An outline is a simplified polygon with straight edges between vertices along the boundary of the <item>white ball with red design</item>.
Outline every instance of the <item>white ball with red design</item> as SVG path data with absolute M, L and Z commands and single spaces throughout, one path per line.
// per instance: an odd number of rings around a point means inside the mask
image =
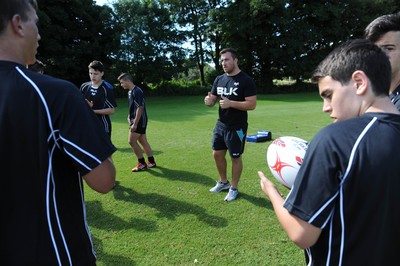
M 302 163 L 308 146 L 308 142 L 300 138 L 289 136 L 284 136 L 276 139 L 270 144 L 268 148 L 266 157 L 268 166 L 272 174 L 281 184 L 290 189 L 293 185 L 294 181 Z

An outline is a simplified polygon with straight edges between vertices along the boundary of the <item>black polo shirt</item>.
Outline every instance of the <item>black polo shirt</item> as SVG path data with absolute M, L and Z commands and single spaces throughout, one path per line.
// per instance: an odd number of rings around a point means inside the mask
M 320 130 L 311 141 L 293 187 L 283 205 L 290 213 L 315 226 L 322 228 L 322 232 L 316 244 L 305 251 L 310 265 L 389 265 L 398 260 L 398 255 L 400 232 L 399 226 L 400 222 L 400 157 L 397 152 L 400 145 L 400 115 L 377 113 L 367 113 L 359 117 L 332 124 Z
M 86 219 L 83 185 L 81 177 L 97 166 L 116 150 L 106 133 L 102 129 L 93 112 L 88 106 L 78 88 L 69 82 L 34 72 L 12 62 L 0 61 L 0 152 L 2 191 L 1 195 L 2 209 L 1 245 L 2 261 L 3 265 L 56 265 L 60 264 L 91 265 L 95 264 L 95 255 Z

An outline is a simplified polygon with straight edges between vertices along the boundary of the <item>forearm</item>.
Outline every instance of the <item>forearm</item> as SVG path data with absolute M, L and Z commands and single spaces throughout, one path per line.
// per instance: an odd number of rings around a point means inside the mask
M 136 127 L 139 122 L 143 112 L 143 108 L 141 107 L 139 107 L 134 118 L 133 123 Z
M 273 206 L 276 215 L 279 222 L 281 226 L 285 231 L 288 236 L 295 244 L 304 249 L 309 247 L 315 244 L 318 239 L 321 232 L 321 229 L 310 224 L 291 214 L 284 206 L 284 199 L 275 186 L 270 180 L 268 180 L 262 172 L 258 172 L 260 178 L 261 178 L 260 182 L 262 190 L 270 200 Z
M 239 109 L 237 110 L 245 111 L 250 110 L 254 110 L 256 106 L 255 102 L 247 101 L 230 101 L 230 108 Z
M 244 101 L 238 101 L 230 100 L 230 99 L 223 96 L 221 96 L 221 100 L 219 102 L 221 108 L 224 109 L 232 108 L 243 111 L 246 111 L 255 109 L 256 105 L 256 96 L 254 96 L 246 97 Z
M 99 109 L 93 110 L 95 114 L 100 115 L 111 115 L 115 112 L 115 108 L 107 108 L 103 109 Z

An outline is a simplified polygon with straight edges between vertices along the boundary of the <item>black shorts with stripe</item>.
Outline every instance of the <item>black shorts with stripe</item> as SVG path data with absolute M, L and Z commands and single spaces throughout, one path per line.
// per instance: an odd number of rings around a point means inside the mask
M 229 150 L 230 156 L 233 158 L 239 158 L 244 151 L 246 137 L 247 131 L 247 125 L 243 126 L 238 129 L 231 129 L 227 127 L 221 122 L 217 122 L 217 123 L 214 129 L 212 142 L 212 146 L 213 150 Z

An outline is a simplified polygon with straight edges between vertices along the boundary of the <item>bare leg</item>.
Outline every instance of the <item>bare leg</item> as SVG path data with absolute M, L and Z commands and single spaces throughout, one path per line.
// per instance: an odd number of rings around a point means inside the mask
M 233 188 L 237 188 L 238 186 L 239 179 L 240 179 L 243 167 L 243 165 L 241 157 L 237 158 L 231 158 L 232 160 L 232 181 L 231 185 Z
M 227 178 L 227 174 L 226 170 L 227 166 L 227 162 L 225 157 L 227 150 L 214 150 L 213 153 L 213 155 L 215 162 L 220 178 L 221 182 L 225 183 L 228 181 Z
M 141 148 L 140 147 L 137 142 L 141 135 L 137 133 L 129 131 L 128 141 L 138 159 L 143 158 L 143 152 Z
M 151 147 L 147 140 L 147 139 L 145 134 L 141 134 L 138 139 L 139 142 L 142 146 L 144 150 L 144 151 L 148 157 L 149 157 L 153 156 Z

